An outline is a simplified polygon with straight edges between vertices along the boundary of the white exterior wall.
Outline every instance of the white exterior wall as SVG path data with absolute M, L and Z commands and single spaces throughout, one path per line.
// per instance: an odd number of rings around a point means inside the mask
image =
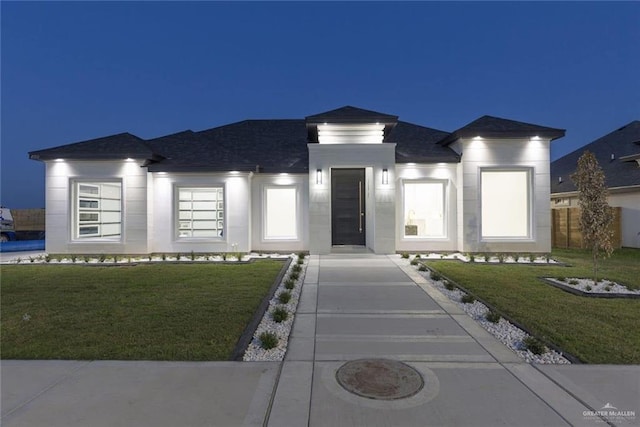
M 136 254 L 148 252 L 147 218 L 147 175 L 146 168 L 141 167 L 142 161 L 64 161 L 46 161 L 46 249 L 47 253 L 108 254 Z M 122 236 L 119 241 L 77 240 L 73 239 L 72 183 L 77 180 L 97 181 L 116 179 L 122 181 Z
M 309 203 L 309 175 L 275 174 L 254 174 L 251 184 L 251 202 L 252 210 L 251 221 L 252 225 L 251 250 L 282 252 L 291 251 L 291 252 L 308 250 L 309 244 L 309 213 L 308 209 Z M 284 240 L 265 239 L 265 188 L 279 186 L 295 187 L 297 194 L 296 218 L 298 239 Z
M 458 163 L 440 163 L 438 164 L 418 164 L 414 165 L 400 164 L 396 165 L 396 251 L 420 252 L 431 251 L 454 251 L 458 249 L 458 229 L 457 225 L 458 211 Z M 434 180 L 445 182 L 445 218 L 446 238 L 408 238 L 404 236 L 404 210 L 403 182 Z
M 331 237 L 331 168 L 365 168 L 366 186 L 366 246 L 376 253 L 395 253 L 395 204 L 396 200 L 395 177 L 395 144 L 388 143 L 378 144 L 308 144 L 309 156 L 309 249 L 312 254 L 329 254 L 332 246 Z M 382 184 L 382 169 L 388 169 L 389 181 L 387 185 Z M 316 169 L 322 169 L 322 184 L 316 184 Z
M 181 252 L 228 252 L 235 251 L 246 252 L 250 251 L 251 221 L 251 173 L 210 173 L 206 174 L 172 173 L 152 173 L 153 198 L 152 203 L 153 218 L 150 224 L 150 233 L 152 237 L 150 252 L 176 253 Z M 177 209 L 177 201 L 176 188 L 181 187 L 207 187 L 209 186 L 222 186 L 224 190 L 224 213 L 225 229 L 224 236 L 220 238 L 178 238 L 176 221 Z
M 462 220 L 458 225 L 458 231 L 462 245 L 457 249 L 468 252 L 551 252 L 551 225 L 549 199 L 550 195 L 550 164 L 549 153 L 550 141 L 546 139 L 475 139 L 461 139 L 462 162 L 461 167 L 463 183 L 462 198 Z M 532 234 L 530 239 L 483 240 L 481 236 L 481 219 L 480 170 L 487 167 L 527 167 L 532 168 L 531 214 Z M 505 209 L 509 209 L 509 200 L 504 200 Z

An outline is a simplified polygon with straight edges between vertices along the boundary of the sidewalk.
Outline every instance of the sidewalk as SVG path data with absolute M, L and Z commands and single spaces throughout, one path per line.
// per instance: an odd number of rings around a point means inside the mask
M 611 425 L 640 425 L 640 366 L 538 366 L 525 363 L 480 327 L 396 256 L 342 255 L 311 257 L 285 362 L 226 362 L 2 361 L 2 426 L 28 426 L 308 426 L 591 426 L 607 425 L 600 418 L 588 414 L 609 404 L 621 411 L 635 411 L 635 419 L 611 418 Z M 335 371 L 347 361 L 363 358 L 386 358 L 402 361 L 420 372 L 426 384 L 416 395 L 396 400 L 374 400 L 349 393 L 338 384 Z

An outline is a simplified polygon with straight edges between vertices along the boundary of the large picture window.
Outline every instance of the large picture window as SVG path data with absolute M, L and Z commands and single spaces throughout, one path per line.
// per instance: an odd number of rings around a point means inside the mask
M 298 238 L 297 209 L 297 192 L 296 187 L 266 187 L 264 193 L 265 200 L 264 235 L 265 239 L 269 239 L 290 240 Z
M 531 173 L 529 169 L 513 170 L 489 170 L 481 170 L 481 233 L 483 238 L 496 239 L 530 238 L 531 232 Z
M 75 210 L 74 221 L 75 239 L 94 239 L 117 240 L 121 239 L 122 221 L 122 184 L 118 182 L 76 182 L 74 190 L 75 196 Z
M 178 190 L 178 209 L 177 234 L 179 238 L 202 238 L 223 237 L 224 233 L 224 192 L 222 187 L 212 187 L 192 188 L 180 187 Z
M 416 182 L 404 181 L 404 204 L 403 208 L 404 224 L 404 238 L 441 238 L 446 237 L 445 222 L 445 182 L 431 182 L 421 181 Z

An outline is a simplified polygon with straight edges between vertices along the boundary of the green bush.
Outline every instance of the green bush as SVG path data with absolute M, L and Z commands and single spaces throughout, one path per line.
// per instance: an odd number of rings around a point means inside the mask
M 579 281 L 575 279 L 572 279 L 567 282 L 571 285 L 578 285 L 579 283 Z
M 444 286 L 447 290 L 452 291 L 456 288 L 454 284 L 448 281 L 444 281 Z
M 473 254 L 469 254 L 469 262 L 473 263 L 474 261 L 475 263 L 475 255 Z
M 423 264 L 420 264 L 418 270 L 421 271 L 428 271 L 427 267 Z
M 588 284 L 585 288 L 586 291 L 591 291 L 592 289 L 593 288 L 589 285 Z
M 499 263 L 504 263 L 505 259 L 505 255 L 501 253 L 497 255 L 497 256 Z
M 99 257 L 99 262 L 101 263 L 105 262 L 106 258 L 106 255 L 102 254 Z
M 190 253 L 190 259 L 193 261 L 195 261 L 196 256 L 194 251 L 192 250 Z
M 293 264 L 292 271 L 295 272 L 301 272 L 302 268 L 300 265 L 296 264 L 294 266 Z
M 279 340 L 276 334 L 272 332 L 264 332 L 260 334 L 259 338 L 261 343 L 261 347 L 266 350 L 268 350 L 274 348 L 278 345 Z
M 534 354 L 539 355 L 546 353 L 548 349 L 546 347 L 541 341 L 536 338 L 532 336 L 529 336 L 522 340 L 525 349 L 530 351 Z
M 408 259 L 410 257 L 409 253 L 405 252 L 404 251 L 401 255 L 401 258 L 406 259 Z
M 419 259 L 417 258 L 415 258 L 409 262 L 411 263 L 409 264 L 414 265 L 418 265 L 419 263 Z
M 277 323 L 280 323 L 286 320 L 287 320 L 289 314 L 287 310 L 281 307 L 278 307 L 273 310 L 272 315 L 273 320 Z
M 434 271 L 431 271 L 430 276 L 432 280 L 436 281 L 440 281 L 442 278 L 442 276 L 438 273 Z
M 299 259 L 304 259 L 306 255 L 305 252 L 299 252 L 297 255 Z
M 286 279 L 284 283 L 286 289 L 291 290 L 295 287 L 295 281 L 291 279 Z
M 474 302 L 475 301 L 475 297 L 469 294 L 466 294 L 462 296 L 460 300 L 462 303 L 469 304 Z
M 565 282 L 566 280 L 566 278 L 564 277 L 557 277 L 557 279 L 556 280 L 561 282 Z
M 612 290 L 610 289 L 612 289 L 610 285 L 606 285 L 604 289 L 604 290 L 608 292 Z
M 300 276 L 298 272 L 294 271 L 292 271 L 289 276 L 292 280 L 298 280 Z
M 286 304 L 290 301 L 291 297 L 291 296 L 290 292 L 284 291 L 278 295 L 278 299 L 280 303 L 285 304 Z
M 488 321 L 494 323 L 498 323 L 501 318 L 501 316 L 496 312 L 492 310 L 490 310 L 486 313 L 485 317 Z
M 300 265 L 302 265 L 304 262 L 304 258 L 298 258 L 297 260 L 297 264 Z

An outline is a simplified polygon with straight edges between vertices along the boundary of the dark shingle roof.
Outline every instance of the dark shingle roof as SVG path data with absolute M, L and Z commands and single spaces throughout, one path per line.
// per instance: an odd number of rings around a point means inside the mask
M 127 132 L 118 134 L 41 150 L 30 152 L 29 157 L 35 160 L 50 160 L 58 158 L 75 159 L 90 159 L 101 160 L 122 159 L 126 158 L 149 159 L 155 155 L 144 140 Z
M 560 193 L 577 191 L 570 176 L 576 169 L 578 158 L 587 150 L 593 153 L 596 157 L 605 174 L 607 187 L 610 188 L 640 185 L 640 167 L 634 158 L 640 155 L 640 121 L 636 120 L 600 138 L 581 148 L 558 159 L 551 163 L 551 193 Z M 562 182 L 558 181 L 561 176 Z
M 317 124 L 326 122 L 339 123 L 373 123 L 377 122 L 382 123 L 396 123 L 398 116 L 372 111 L 350 106 L 345 106 L 340 108 L 314 115 L 308 116 L 304 119 L 309 123 L 313 123 Z
M 247 120 L 198 132 L 190 131 L 150 140 L 149 145 L 166 159 L 158 163 L 149 165 L 149 171 L 256 171 L 257 166 L 261 172 L 279 172 L 302 173 L 308 171 L 308 156 L 305 120 Z
M 442 140 L 439 144 L 447 145 L 460 138 L 466 138 L 479 136 L 489 138 L 527 137 L 532 136 L 548 137 L 552 140 L 565 136 L 565 130 L 547 127 L 506 119 L 485 115 L 452 133 Z
M 388 137 L 388 142 L 396 142 L 396 163 L 407 163 L 412 162 L 416 163 L 439 162 L 460 162 L 460 156 L 450 148 L 436 144 L 450 133 L 401 121 L 399 121 Z
M 166 171 L 257 171 L 271 173 L 306 173 L 308 169 L 308 151 L 310 119 L 331 120 L 336 123 L 338 115 L 352 122 L 370 123 L 374 120 L 386 120 L 389 128 L 385 128 L 385 141 L 396 143 L 396 159 L 397 163 L 420 162 L 459 162 L 459 156 L 448 147 L 435 143 L 447 136 L 446 132 L 404 122 L 396 122 L 398 117 L 350 107 L 343 108 L 297 120 L 247 120 L 197 132 L 189 130 L 145 141 L 133 135 L 125 133 L 44 150 L 30 152 L 30 158 L 40 160 L 49 160 L 57 158 L 80 159 L 100 159 L 145 158 L 148 169 L 153 172 Z

